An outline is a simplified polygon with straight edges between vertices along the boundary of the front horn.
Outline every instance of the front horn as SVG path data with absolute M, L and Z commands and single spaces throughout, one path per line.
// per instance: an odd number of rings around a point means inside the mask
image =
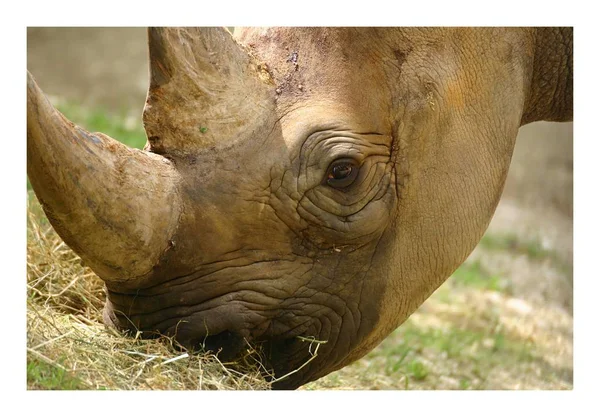
M 128 147 L 101 133 L 90 133 L 72 123 L 53 107 L 28 72 L 27 89 L 27 171 L 30 182 L 52 225 L 64 241 L 106 282 L 134 284 L 150 274 L 169 244 L 169 240 L 175 231 L 182 205 L 177 189 L 179 176 L 170 161 L 158 155 Z

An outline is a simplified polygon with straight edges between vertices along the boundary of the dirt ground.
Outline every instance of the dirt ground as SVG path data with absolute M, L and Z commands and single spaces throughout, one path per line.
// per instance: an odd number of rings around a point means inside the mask
M 474 305 L 473 309 L 499 308 L 510 317 L 527 317 L 530 329 L 529 337 L 545 342 L 548 360 L 564 371 L 556 383 L 549 382 L 541 373 L 538 379 L 487 385 L 483 387 L 509 388 L 572 388 L 573 338 L 572 332 L 573 288 L 572 268 L 573 256 L 573 124 L 535 123 L 521 129 L 503 196 L 488 232 L 496 236 L 514 236 L 519 242 L 539 242 L 540 248 L 554 262 L 536 261 L 530 256 L 516 256 L 511 252 L 490 250 L 480 245 L 471 256 L 470 261 L 478 260 L 486 269 L 496 271 L 511 282 L 511 298 L 487 294 Z M 146 32 L 141 28 L 100 29 L 74 28 L 68 29 L 30 28 L 28 32 L 27 65 L 43 90 L 50 96 L 58 96 L 73 102 L 140 117 L 147 89 Z M 439 304 L 427 304 L 415 315 L 416 319 L 427 317 L 421 313 L 441 308 Z M 445 388 L 453 386 L 449 383 L 426 388 Z M 470 291 L 464 291 L 461 296 L 472 297 Z

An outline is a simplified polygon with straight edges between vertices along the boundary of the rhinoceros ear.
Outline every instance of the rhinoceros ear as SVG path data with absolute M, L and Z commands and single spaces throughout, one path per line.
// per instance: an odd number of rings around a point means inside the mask
M 235 42 L 230 33 L 225 28 L 149 28 L 150 85 L 144 115 L 144 123 L 148 138 L 148 148 L 153 152 L 172 155 L 189 153 L 201 147 L 214 146 L 238 137 L 243 132 L 252 131 L 267 116 L 263 114 L 267 102 L 273 101 L 273 90 L 268 72 L 242 46 Z
M 533 40 L 534 50 L 531 82 L 521 122 L 522 125 L 539 120 L 554 121 L 560 122 L 573 120 L 573 28 L 541 27 L 533 29 Z

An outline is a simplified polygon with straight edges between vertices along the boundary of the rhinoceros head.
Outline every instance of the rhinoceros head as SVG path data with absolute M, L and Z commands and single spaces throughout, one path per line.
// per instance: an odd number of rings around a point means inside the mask
M 225 29 L 149 29 L 150 85 L 143 121 L 149 139 L 145 151 L 131 149 L 100 133 L 91 134 L 69 122 L 51 106 L 30 76 L 28 82 L 28 174 L 35 191 L 56 231 L 107 284 L 105 321 L 121 329 L 135 329 L 150 337 L 158 333 L 174 336 L 188 348 L 206 347 L 232 359 L 250 345 L 262 345 L 267 366 L 280 378 L 275 387 L 293 388 L 331 372 L 364 355 L 410 315 L 466 258 L 485 231 L 500 197 L 519 125 L 538 119 L 565 120 L 572 118 L 569 29 L 282 28 L 241 30 L 234 39 Z

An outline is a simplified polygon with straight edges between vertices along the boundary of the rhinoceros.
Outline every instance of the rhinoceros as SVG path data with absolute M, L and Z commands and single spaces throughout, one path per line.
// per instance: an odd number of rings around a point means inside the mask
M 105 323 L 120 330 L 139 330 L 145 338 L 161 334 L 175 337 L 185 348 L 213 350 L 226 359 L 234 359 L 249 346 L 261 346 L 266 368 L 278 378 L 272 387 L 292 390 L 361 358 L 398 326 L 464 261 L 485 232 L 501 195 L 519 126 L 538 120 L 572 121 L 572 28 L 245 28 L 231 33 L 223 28 L 149 28 L 150 82 L 143 118 L 148 142 L 143 150 L 132 149 L 101 133 L 90 133 L 75 125 L 53 108 L 28 72 L 27 97 L 27 163 L 29 180 L 56 232 L 106 284 Z

